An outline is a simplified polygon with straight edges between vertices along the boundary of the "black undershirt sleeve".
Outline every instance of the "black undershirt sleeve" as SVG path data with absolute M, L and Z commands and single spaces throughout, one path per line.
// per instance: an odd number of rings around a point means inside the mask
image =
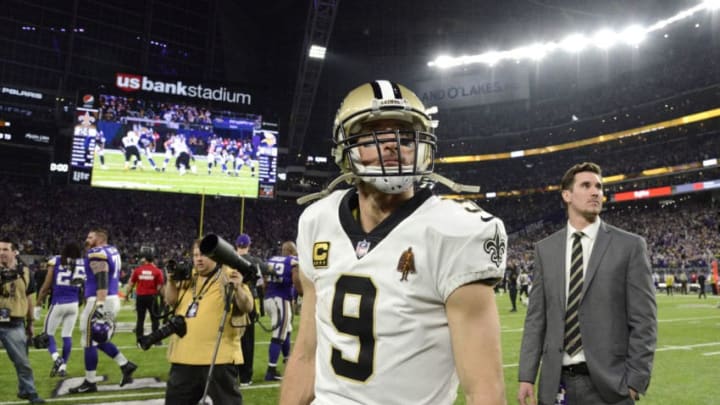
M 108 272 L 104 271 L 102 271 L 95 274 L 96 284 L 96 289 L 99 290 L 107 290 L 108 288 Z

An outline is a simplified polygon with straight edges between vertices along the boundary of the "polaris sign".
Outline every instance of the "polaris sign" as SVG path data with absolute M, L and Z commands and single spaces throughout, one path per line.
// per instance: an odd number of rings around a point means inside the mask
M 43 95 L 42 93 L 26 90 L 19 89 L 8 87 L 1 87 L 0 93 L 5 94 L 9 94 L 15 96 L 31 98 L 39 100 L 43 100 Z
M 153 80 L 146 76 L 128 74 L 124 73 L 116 73 L 116 86 L 121 90 L 128 92 L 143 90 L 142 91 L 186 97 L 196 98 L 221 102 L 249 105 L 251 104 L 251 95 L 246 93 L 233 92 L 224 87 L 214 88 L 204 87 L 200 84 L 190 85 L 186 84 L 179 80 L 174 82 L 167 82 L 160 80 Z

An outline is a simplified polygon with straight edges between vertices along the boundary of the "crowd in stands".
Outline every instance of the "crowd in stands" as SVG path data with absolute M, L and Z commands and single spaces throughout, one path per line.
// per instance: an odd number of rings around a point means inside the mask
M 656 200 L 607 205 L 600 217 L 603 221 L 642 236 L 647 240 L 652 268 L 661 274 L 668 272 L 707 272 L 713 259 L 720 255 L 720 217 L 718 201 L 707 193 L 703 195 L 691 195 L 661 202 Z M 509 234 L 508 259 L 515 261 L 520 269 L 531 271 L 533 266 L 533 255 L 534 243 L 548 236 L 563 227 L 565 219 L 558 194 L 553 194 L 555 208 L 550 210 L 547 218 L 530 225 L 523 229 Z M 521 209 L 508 198 L 510 203 L 502 213 L 491 212 L 503 218 L 511 218 L 513 210 Z M 503 205 L 503 201 L 498 201 L 495 209 Z
M 542 188 L 557 184 L 565 169 L 575 163 L 582 161 L 593 161 L 601 165 L 605 176 L 624 174 L 629 177 L 649 169 L 688 164 L 698 164 L 707 159 L 720 157 L 720 120 L 683 127 L 672 128 L 648 134 L 542 155 L 493 161 L 456 164 L 437 164 L 437 172 L 461 182 L 479 183 L 484 191 L 503 191 Z
M 295 239 L 295 225 L 300 209 L 296 204 L 277 201 L 245 200 L 245 217 L 241 220 L 242 202 L 237 198 L 205 197 L 204 216 L 201 221 L 201 197 L 196 195 L 168 194 L 80 187 L 39 186 L 4 181 L 0 185 L 7 211 L 12 212 L 0 226 L 0 233 L 17 240 L 24 255 L 56 255 L 67 241 L 84 242 L 89 228 L 99 226 L 110 230 L 111 243 L 117 245 L 127 261 L 139 255 L 144 246 L 153 248 L 159 258 L 168 259 L 188 258 L 190 246 L 202 227 L 203 234 L 215 233 L 230 241 L 234 241 L 243 225 L 243 232 L 253 235 L 253 253 L 265 257 L 275 254 L 280 242 Z
M 68 241 L 83 241 L 92 226 L 106 227 L 111 233 L 111 243 L 120 248 L 127 266 L 134 265 L 142 250 L 152 246 L 161 264 L 168 259 L 189 260 L 189 248 L 202 227 L 203 234 L 216 233 L 231 242 L 240 232 L 240 227 L 253 238 L 253 254 L 266 258 L 276 253 L 280 242 L 295 239 L 297 220 L 303 208 L 292 201 L 267 201 L 245 200 L 244 219 L 241 219 L 242 202 L 232 198 L 206 198 L 201 224 L 201 196 L 103 189 L 80 187 L 34 186 L 6 181 L 0 184 L 0 189 L 5 197 L 6 212 L 12 213 L 0 227 L 0 232 L 18 241 L 23 255 L 47 256 L 58 253 L 62 245 Z M 641 235 L 647 239 L 653 267 L 661 271 L 707 269 L 713 256 L 720 253 L 720 236 L 718 206 L 714 196 L 707 192 L 663 201 L 648 200 L 632 203 L 608 204 L 601 217 L 605 221 Z M 558 192 L 515 198 L 501 198 L 479 202 L 483 208 L 506 221 L 509 231 L 508 258 L 518 263 L 520 269 L 532 270 L 534 243 L 564 226 L 565 217 Z
M 126 117 L 168 122 L 179 124 L 186 124 L 191 128 L 207 128 L 214 120 L 233 119 L 246 119 L 259 122 L 260 117 L 256 115 L 220 110 L 214 110 L 189 104 L 159 102 L 157 101 L 102 94 L 100 98 L 100 115 L 103 120 L 110 121 L 118 121 Z
M 100 107 L 102 119 L 109 121 L 117 121 L 124 117 L 142 118 L 152 120 L 160 120 L 168 122 L 207 125 L 212 123 L 212 113 L 207 109 L 185 104 L 175 104 L 158 102 L 112 95 L 100 95 Z

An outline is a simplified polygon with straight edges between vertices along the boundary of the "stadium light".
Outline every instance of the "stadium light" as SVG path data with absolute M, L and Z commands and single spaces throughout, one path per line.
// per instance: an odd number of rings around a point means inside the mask
M 720 9 L 720 0 L 706 0 L 701 4 L 707 9 L 713 11 Z
M 547 45 L 538 43 L 537 43 L 523 49 L 524 56 L 529 59 L 536 61 L 543 59 L 547 54 L 549 50 Z
M 718 159 L 716 158 L 712 158 L 714 159 L 708 159 L 703 161 L 702 163 L 703 167 L 707 167 L 714 166 L 718 164 Z
M 584 35 L 580 34 L 572 34 L 561 41 L 559 45 L 562 49 L 568 52 L 572 53 L 576 53 L 581 51 L 588 45 L 589 41 Z
M 622 39 L 626 44 L 637 47 L 641 43 L 645 40 L 646 36 L 646 30 L 636 24 L 625 29 L 620 35 Z
M 311 45 L 309 52 L 309 57 L 311 58 L 320 59 L 324 59 L 325 57 L 326 52 L 326 48 L 318 45 Z
M 592 42 L 596 46 L 601 49 L 607 50 L 614 45 L 617 41 L 617 34 L 613 31 L 609 29 L 603 29 L 594 34 Z
M 447 68 L 455 66 L 459 65 L 458 64 L 453 62 L 454 57 L 453 59 L 452 57 L 443 55 L 444 56 L 439 56 L 433 61 L 428 62 L 428 66 L 432 67 L 435 66 L 439 68 Z
M 574 53 L 579 52 L 590 46 L 606 50 L 620 42 L 631 46 L 636 47 L 645 40 L 648 34 L 663 29 L 672 24 L 691 17 L 698 12 L 720 10 L 720 0 L 705 0 L 695 6 L 681 11 L 669 18 L 658 21 L 651 25 L 645 27 L 637 25 L 629 27 L 621 32 L 617 32 L 610 29 L 604 29 L 589 37 L 583 34 L 571 34 L 559 42 L 536 43 L 532 45 L 519 47 L 511 50 L 487 52 L 479 55 L 465 55 L 458 57 L 443 55 L 427 63 L 428 66 L 443 69 L 459 66 L 482 63 L 491 66 L 508 59 L 517 62 L 527 59 L 538 61 L 542 59 L 551 52 L 560 49 Z
M 484 63 L 488 64 L 489 66 L 493 66 L 502 59 L 502 57 L 499 53 L 494 51 L 490 51 L 485 53 L 481 55 L 480 56 Z

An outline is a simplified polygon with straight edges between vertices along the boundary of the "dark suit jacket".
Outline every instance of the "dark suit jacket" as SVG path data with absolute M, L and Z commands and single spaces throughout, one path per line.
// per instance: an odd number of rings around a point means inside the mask
M 629 386 L 644 394 L 649 384 L 656 342 L 657 323 L 655 297 L 646 243 L 642 237 L 601 222 L 586 271 L 579 312 L 580 326 L 584 352 L 591 379 L 599 394 L 608 402 L 616 402 L 627 396 Z M 561 377 L 566 299 L 565 290 L 567 227 L 537 243 L 535 250 L 535 270 L 522 342 L 519 366 L 519 381 L 534 383 L 541 366 L 538 392 L 539 403 L 552 404 L 557 393 Z

